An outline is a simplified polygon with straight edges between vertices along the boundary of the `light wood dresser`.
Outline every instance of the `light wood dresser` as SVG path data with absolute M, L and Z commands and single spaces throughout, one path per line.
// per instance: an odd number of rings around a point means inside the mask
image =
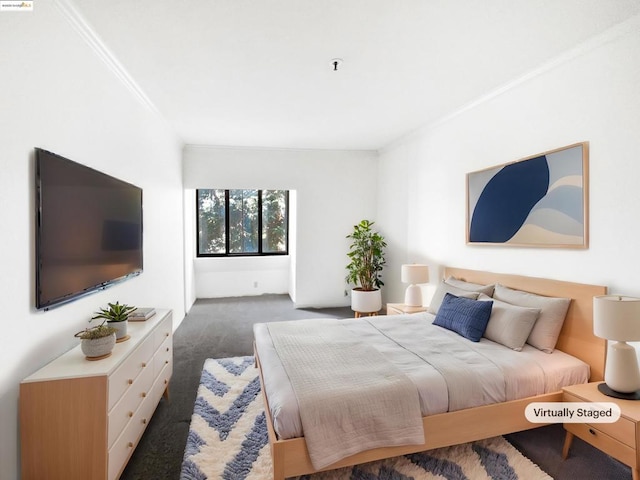
M 130 339 L 116 345 L 110 357 L 95 361 L 86 360 L 79 345 L 51 362 L 24 380 L 20 387 L 21 468 L 23 479 L 110 480 L 119 478 L 163 395 L 168 396 L 168 388 L 173 368 L 172 313 L 167 310 L 158 310 L 154 316 L 143 322 L 129 322 L 128 331 Z

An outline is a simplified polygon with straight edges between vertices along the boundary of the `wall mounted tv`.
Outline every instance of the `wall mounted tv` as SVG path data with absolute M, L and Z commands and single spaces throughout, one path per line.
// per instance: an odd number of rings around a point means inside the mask
M 138 187 L 40 148 L 35 148 L 36 168 L 36 308 L 45 309 L 65 303 L 141 273 L 143 268 L 143 254 L 142 189 Z

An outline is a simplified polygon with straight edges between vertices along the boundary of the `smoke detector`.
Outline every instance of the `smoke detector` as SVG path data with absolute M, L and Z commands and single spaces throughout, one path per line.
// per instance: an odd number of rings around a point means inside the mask
M 332 71 L 338 71 L 341 66 L 343 63 L 343 59 L 339 58 L 335 58 L 331 60 L 331 67 Z

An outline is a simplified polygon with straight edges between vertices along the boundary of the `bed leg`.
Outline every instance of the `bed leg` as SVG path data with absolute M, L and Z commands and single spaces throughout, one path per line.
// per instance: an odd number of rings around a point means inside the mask
M 284 451 L 276 446 L 272 445 L 271 451 L 273 471 L 273 480 L 285 480 L 284 467 Z

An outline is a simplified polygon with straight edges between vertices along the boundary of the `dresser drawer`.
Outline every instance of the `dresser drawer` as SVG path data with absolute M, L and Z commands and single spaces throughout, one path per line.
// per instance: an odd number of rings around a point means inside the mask
M 152 388 L 152 398 L 156 400 L 156 403 L 160 399 L 167 388 L 168 388 L 172 373 L 172 364 L 170 363 L 165 366 L 156 379 Z
M 156 328 L 153 334 L 154 338 L 154 351 L 158 349 L 163 342 L 168 338 L 172 337 L 173 328 L 172 327 L 172 315 L 167 315 L 163 320 L 160 325 Z
M 109 450 L 108 457 L 108 479 L 111 480 L 117 478 L 136 446 L 145 428 L 148 421 L 145 409 L 142 407 L 135 413 L 122 433 L 116 440 L 113 445 Z M 144 402 L 143 405 L 151 402 Z
M 144 400 L 150 393 L 155 378 L 152 366 L 149 364 L 135 380 L 109 414 L 108 425 L 108 447 L 110 448 L 137 411 Z
M 152 357 L 154 350 L 154 342 L 153 335 L 149 335 L 122 363 L 109 377 L 109 394 L 108 409 L 110 410 L 130 387 L 138 376 L 149 363 Z
M 155 355 L 153 360 L 154 378 L 158 376 L 163 368 L 171 363 L 172 363 L 172 338 L 168 337 L 163 343 L 157 351 Z
M 623 417 L 620 417 L 618 421 L 611 423 L 585 424 L 590 428 L 602 432 L 627 445 L 633 448 L 636 443 L 635 425 L 633 421 Z M 573 402 L 584 402 L 586 400 L 579 397 L 566 392 L 565 391 L 563 398 L 564 401 Z
M 608 454 L 626 464 L 636 469 L 637 463 L 635 452 L 633 448 L 612 437 L 600 429 L 601 423 L 596 427 L 592 425 L 577 423 L 565 423 L 564 428 L 596 448 Z

